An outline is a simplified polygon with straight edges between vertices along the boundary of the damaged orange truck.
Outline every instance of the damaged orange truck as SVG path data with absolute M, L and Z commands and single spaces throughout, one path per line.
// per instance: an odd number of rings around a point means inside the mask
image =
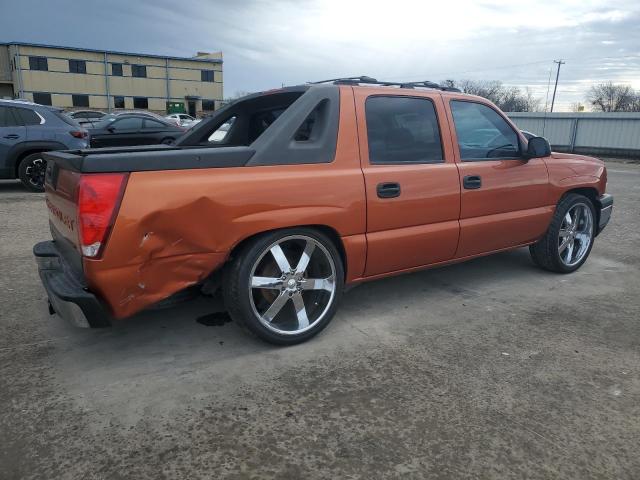
M 536 265 L 562 274 L 574 271 L 586 261 L 595 239 L 611 217 L 613 198 L 605 192 L 607 177 L 604 162 L 594 158 L 551 152 L 548 142 L 540 137 L 527 138 L 490 101 L 427 82 L 390 84 L 359 76 L 253 94 L 228 105 L 190 130 L 173 146 L 134 147 L 47 153 L 46 190 L 52 240 L 35 245 L 34 251 L 52 311 L 82 326 L 108 326 L 189 288 L 219 284 L 230 315 L 258 337 L 275 344 L 296 344 L 320 332 L 333 317 L 345 285 L 527 246 Z

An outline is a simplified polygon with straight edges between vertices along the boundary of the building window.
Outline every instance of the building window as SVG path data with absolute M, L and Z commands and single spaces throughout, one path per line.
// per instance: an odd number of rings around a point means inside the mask
M 124 109 L 125 107 L 125 97 L 123 96 L 114 96 L 114 108 L 119 109 Z
M 134 77 L 145 78 L 147 77 L 146 66 L 142 65 L 131 65 L 132 75 Z
M 35 70 L 48 71 L 48 62 L 46 57 L 38 56 L 29 56 L 29 66 L 30 70 Z
M 212 70 L 202 70 L 201 73 L 201 81 L 204 82 L 214 82 L 214 71 Z
M 123 71 L 122 64 L 118 63 L 113 63 L 111 64 L 112 72 L 112 76 L 123 76 Z
M 203 99 L 202 102 L 202 109 L 205 111 L 214 111 L 215 109 L 215 101 L 213 100 L 207 100 Z
M 73 94 L 72 97 L 72 103 L 74 107 L 89 107 L 89 96 L 87 95 L 77 94 Z
M 69 60 L 69 72 L 71 73 L 86 74 L 86 61 L 82 60 Z
M 33 95 L 33 101 L 38 104 L 51 106 L 52 104 L 51 94 L 50 93 L 38 92 L 34 92 Z
M 145 97 L 134 97 L 133 102 L 134 104 L 134 108 L 139 109 L 148 109 L 148 99 Z

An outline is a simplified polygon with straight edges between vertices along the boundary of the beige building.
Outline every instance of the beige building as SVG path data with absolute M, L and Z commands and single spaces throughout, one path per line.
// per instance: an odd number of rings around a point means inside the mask
M 22 43 L 0 43 L 0 98 L 18 98 L 69 109 L 96 109 L 107 111 L 122 109 L 146 109 L 159 113 L 167 112 L 168 104 L 181 104 L 186 112 L 193 115 L 215 110 L 220 106 L 223 96 L 222 53 L 199 53 L 194 57 L 186 58 Z

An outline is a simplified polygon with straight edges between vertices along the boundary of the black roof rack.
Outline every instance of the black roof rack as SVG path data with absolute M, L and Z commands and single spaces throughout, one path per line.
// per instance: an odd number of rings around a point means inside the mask
M 337 85 L 357 85 L 361 84 L 387 86 L 393 86 L 401 88 L 429 88 L 438 89 L 444 91 L 460 92 L 460 90 L 456 88 L 443 86 L 431 81 L 405 82 L 397 82 L 379 81 L 374 78 L 367 76 L 358 76 L 354 77 L 345 77 L 312 82 L 308 82 L 312 84 L 333 83 Z

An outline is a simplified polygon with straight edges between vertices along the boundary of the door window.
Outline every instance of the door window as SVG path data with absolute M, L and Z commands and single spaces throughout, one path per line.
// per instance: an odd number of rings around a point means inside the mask
M 144 129 L 165 129 L 166 127 L 163 123 L 150 119 L 145 119 Z
M 128 130 L 140 130 L 142 127 L 142 118 L 132 117 L 130 118 L 125 118 L 117 121 L 112 124 L 113 128 L 117 131 Z
M 17 118 L 15 118 L 11 108 L 2 106 L 0 106 L 0 127 L 15 127 L 22 126 L 22 122 Z
M 440 163 L 444 161 L 437 117 L 433 103 L 430 99 L 395 96 L 374 96 L 367 99 L 365 107 L 370 164 L 420 163 Z
M 23 125 L 39 125 L 43 122 L 38 114 L 31 110 L 26 109 L 22 108 L 14 108 L 14 114 L 16 114 L 19 120 L 21 119 Z
M 492 159 L 508 158 L 512 159 L 520 156 L 520 149 L 518 136 L 508 123 L 493 109 L 486 105 L 467 101 L 451 101 L 450 104 L 453 116 L 461 159 L 465 161 L 474 161 Z

